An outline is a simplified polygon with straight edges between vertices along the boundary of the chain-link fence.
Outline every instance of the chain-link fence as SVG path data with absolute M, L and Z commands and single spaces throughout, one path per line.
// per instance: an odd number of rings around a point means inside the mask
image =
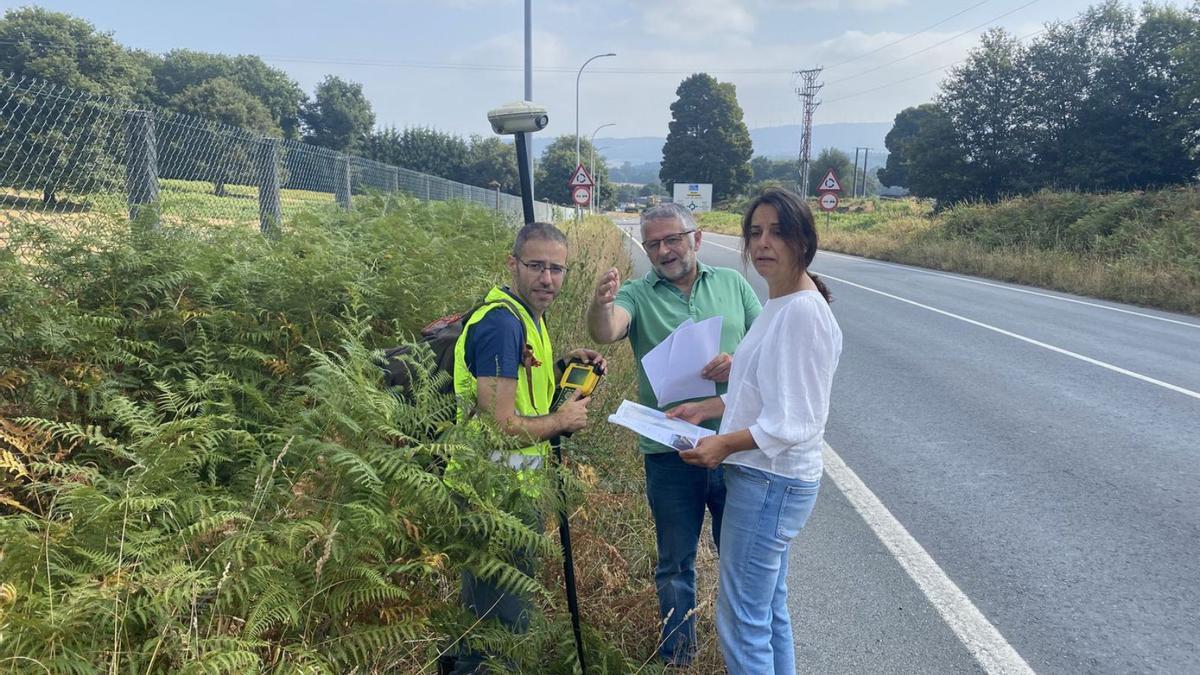
M 32 79 L 0 74 L 0 241 L 4 225 L 17 219 L 48 218 L 65 225 L 100 214 L 147 218 L 155 222 L 203 222 L 218 225 L 256 225 L 268 232 L 302 210 L 317 208 L 351 208 L 355 197 L 372 192 L 389 193 L 402 192 L 425 200 L 461 200 L 480 203 L 507 213 L 518 223 L 523 215 L 520 197 L 457 182 L 291 140 L 282 140 L 199 118 L 86 93 Z M 544 203 L 535 203 L 536 219 L 553 221 L 567 217 L 568 209 Z

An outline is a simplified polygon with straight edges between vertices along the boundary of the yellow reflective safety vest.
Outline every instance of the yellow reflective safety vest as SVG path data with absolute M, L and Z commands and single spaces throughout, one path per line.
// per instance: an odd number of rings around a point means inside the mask
M 466 344 L 469 328 L 480 320 L 490 311 L 510 311 L 520 319 L 524 328 L 526 345 L 533 358 L 533 365 L 526 360 L 518 370 L 514 405 L 516 414 L 523 416 L 541 416 L 549 414 L 556 387 L 552 344 L 544 320 L 535 323 L 525 306 L 499 287 L 493 287 L 485 297 L 482 305 L 464 321 L 463 330 L 455 346 L 454 388 L 458 401 L 458 418 L 460 423 L 467 421 L 472 415 L 477 403 L 478 381 L 466 365 Z M 549 442 L 542 441 L 534 445 L 506 453 L 494 452 L 491 458 L 523 473 L 540 468 L 550 449 Z

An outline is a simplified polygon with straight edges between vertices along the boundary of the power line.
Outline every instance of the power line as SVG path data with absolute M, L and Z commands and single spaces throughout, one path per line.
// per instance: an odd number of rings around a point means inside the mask
M 300 63 L 324 65 L 336 65 L 478 72 L 523 72 L 523 66 L 511 65 L 410 61 L 373 59 L 323 58 L 283 55 L 260 54 L 256 56 L 266 61 L 285 63 Z M 702 72 L 713 74 L 765 75 L 790 74 L 794 72 L 791 68 L 730 68 L 590 68 L 591 73 L 627 75 L 684 75 Z M 1025 4 L 940 42 L 881 65 L 829 83 L 838 84 L 884 68 L 925 52 L 1006 17 L 1039 1 L 1031 0 Z M 873 50 L 836 64 L 830 68 L 838 67 L 875 53 L 923 33 L 989 1 L 983 0 L 930 26 Z M 64 47 L 61 43 L 31 39 L 0 38 L 0 44 L 24 44 L 45 46 Z M 576 73 L 575 67 L 534 67 L 535 71 L 545 73 Z
M 924 33 L 955 18 L 992 0 L 981 0 L 981 1 L 918 31 L 904 36 L 894 41 L 872 50 L 837 63 L 826 68 L 826 70 L 836 68 L 858 60 L 871 55 Z
M 320 58 L 284 55 L 260 54 L 254 55 L 266 61 L 285 63 L 302 63 L 324 65 L 340 65 L 441 70 L 453 70 L 487 72 L 523 72 L 523 65 L 510 65 L 390 60 L 339 58 Z M 666 74 L 675 75 L 701 72 L 727 74 L 758 74 L 762 75 L 791 74 L 792 68 L 745 68 L 724 67 L 715 69 L 705 68 L 590 68 L 588 73 L 628 74 Z M 60 43 L 40 40 L 0 38 L 0 44 L 24 44 L 35 46 L 84 49 L 82 45 L 64 45 Z M 576 73 L 577 67 L 535 67 L 534 71 L 548 73 Z
M 828 84 L 836 84 L 848 81 L 882 69 L 950 42 L 976 30 L 987 26 L 1035 3 L 1040 0 L 1031 0 L 1026 3 L 985 22 L 972 27 L 944 40 L 883 64 L 834 81 Z
M 924 76 L 935 72 L 942 71 L 967 61 L 970 57 L 969 56 L 947 64 L 923 72 L 907 78 L 896 80 L 886 84 L 869 89 L 827 100 L 826 103 L 831 103 L 845 100 L 895 86 Z M 1024 41 L 1043 33 L 1048 29 L 1044 28 L 1032 33 L 1028 34 L 1018 39 L 1018 41 Z

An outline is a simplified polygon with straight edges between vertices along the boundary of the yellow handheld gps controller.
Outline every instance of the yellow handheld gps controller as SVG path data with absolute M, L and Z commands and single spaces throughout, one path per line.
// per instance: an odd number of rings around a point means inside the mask
M 598 364 L 587 364 L 577 359 L 571 359 L 567 364 L 558 383 L 558 390 L 556 394 L 553 409 L 556 409 L 576 392 L 578 392 L 578 397 L 588 396 L 593 393 L 603 374 Z

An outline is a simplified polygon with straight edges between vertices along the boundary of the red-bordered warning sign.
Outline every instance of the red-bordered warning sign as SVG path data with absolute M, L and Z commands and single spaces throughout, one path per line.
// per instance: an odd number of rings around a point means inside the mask
M 839 192 L 843 190 L 839 180 L 834 169 L 831 168 L 818 185 L 817 190 L 819 192 Z
M 568 184 L 570 188 L 585 187 L 589 188 L 595 185 L 593 178 L 584 165 L 578 164 L 574 170 L 571 178 Z

